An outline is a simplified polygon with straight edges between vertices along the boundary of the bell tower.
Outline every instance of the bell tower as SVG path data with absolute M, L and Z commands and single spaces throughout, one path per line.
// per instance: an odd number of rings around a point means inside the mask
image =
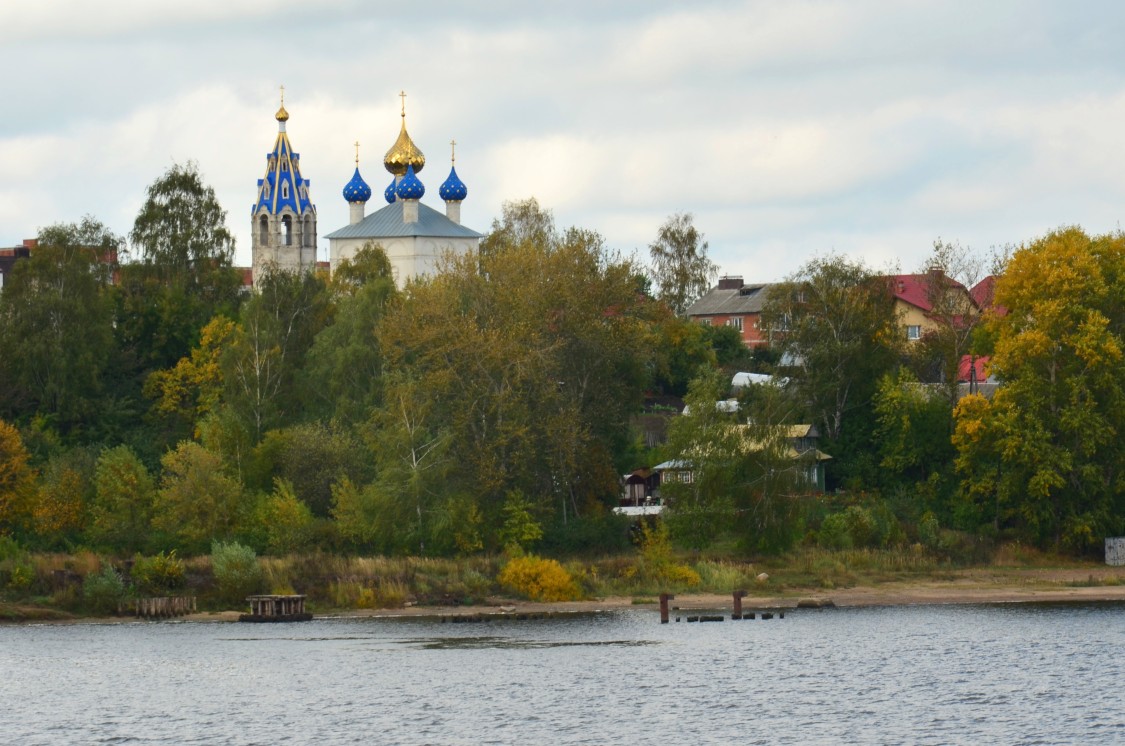
M 268 264 L 290 272 L 312 271 L 316 265 L 317 227 L 316 209 L 309 197 L 309 181 L 300 175 L 299 153 L 294 153 L 285 128 L 289 115 L 284 106 L 284 86 L 281 90 L 281 105 L 275 116 L 280 126 L 273 150 L 267 154 L 266 175 L 257 182 L 257 200 L 252 209 L 252 249 L 253 277 L 255 284 Z

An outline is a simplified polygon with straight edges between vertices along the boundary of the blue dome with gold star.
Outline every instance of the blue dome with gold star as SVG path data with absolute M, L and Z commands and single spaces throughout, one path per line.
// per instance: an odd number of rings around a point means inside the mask
M 407 166 L 406 172 L 402 179 L 399 183 L 396 192 L 397 197 L 401 199 L 421 199 L 424 195 L 425 189 L 422 183 L 415 174 L 413 164 Z
M 463 201 L 467 196 L 467 187 L 459 178 L 454 167 L 452 167 L 449 176 L 442 184 L 439 189 L 439 194 L 442 199 L 446 201 Z
M 394 178 L 384 191 L 384 197 L 388 204 L 393 203 L 396 198 L 396 180 Z
M 365 204 L 371 197 L 372 191 L 369 185 L 365 182 L 361 176 L 357 165 L 352 179 L 345 186 L 342 193 L 346 201 L 350 203 L 360 202 Z

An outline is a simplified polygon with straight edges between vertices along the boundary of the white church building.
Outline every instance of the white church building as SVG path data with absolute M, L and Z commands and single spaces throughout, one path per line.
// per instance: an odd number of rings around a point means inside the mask
M 426 160 L 407 132 L 403 105 L 400 134 L 384 158 L 384 166 L 394 177 L 382 194 L 388 204 L 368 215 L 365 208 L 373 193 L 360 174 L 357 154 L 353 178 L 343 187 L 343 197 L 349 204 L 350 223 L 328 234 L 330 271 L 334 271 L 341 260 L 352 258 L 367 242 L 378 244 L 385 250 L 400 288 L 410 279 L 433 273 L 438 259 L 445 253 L 462 254 L 479 249 L 481 234 L 460 224 L 460 208 L 468 190 L 456 173 L 454 151 L 450 173 L 439 189 L 439 196 L 445 203 L 444 213 L 421 202 L 426 190 L 419 177 Z M 267 156 L 266 176 L 258 181 L 258 199 L 252 211 L 253 235 L 253 274 L 256 279 L 267 263 L 289 271 L 312 271 L 316 266 L 317 227 L 315 206 L 309 200 L 309 182 L 300 175 L 299 155 L 293 152 L 285 129 L 289 116 L 283 103 L 276 116 L 280 129 L 273 149 Z

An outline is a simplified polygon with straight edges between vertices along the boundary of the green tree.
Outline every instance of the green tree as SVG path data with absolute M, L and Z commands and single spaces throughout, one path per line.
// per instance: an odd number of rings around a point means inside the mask
M 935 395 L 930 388 L 920 385 L 911 373 L 904 368 L 895 375 L 887 374 L 880 379 L 875 397 L 874 407 L 878 423 L 874 435 L 879 448 L 880 466 L 888 476 L 888 484 L 915 484 L 926 481 L 931 475 L 943 473 L 952 466 L 953 451 L 949 436 L 952 413 L 947 399 L 940 395 Z
M 202 327 L 217 313 L 234 318 L 240 303 L 241 275 L 232 266 L 236 242 L 226 226 L 226 213 L 219 204 L 213 189 L 204 182 L 195 163 L 175 164 L 148 187 L 145 201 L 136 217 L 130 239 L 138 261 L 123 266 L 117 296 L 118 319 L 116 329 L 122 348 L 128 351 L 141 376 L 151 369 L 168 368 L 187 355 L 197 341 Z
M 224 473 L 221 458 L 195 443 L 186 440 L 162 458 L 163 476 L 155 500 L 153 526 L 171 538 L 178 548 L 195 552 L 202 551 L 212 539 L 227 539 L 233 536 L 244 519 L 246 510 L 240 485 Z
M 272 492 L 261 500 L 255 512 L 254 518 L 257 530 L 262 536 L 266 551 L 272 555 L 279 556 L 306 549 L 311 541 L 314 519 L 307 505 L 299 499 L 290 483 L 282 479 L 277 479 Z
M 1085 551 L 1100 545 L 1101 538 L 1124 529 L 1125 495 L 1120 465 L 1125 462 L 1125 446 L 1118 434 L 1125 430 L 1125 303 L 1125 237 L 1121 233 L 1091 237 L 1078 228 L 1062 228 L 1016 251 L 996 286 L 996 303 L 1009 311 L 988 321 L 997 343 L 992 367 L 1003 383 L 990 401 L 968 396 L 957 408 L 957 465 L 964 478 L 963 490 L 984 517 L 994 505 L 994 521 L 1044 545 L 1055 545 Z
M 617 493 L 617 456 L 630 446 L 629 416 L 638 409 L 651 372 L 654 305 L 636 292 L 636 268 L 606 248 L 600 236 L 577 229 L 555 231 L 551 222 L 544 228 L 539 211 L 528 211 L 533 227 L 514 225 L 495 232 L 508 238 L 493 241 L 487 254 L 448 258 L 436 276 L 410 284 L 402 304 L 397 304 L 380 325 L 380 345 L 387 357 L 384 402 L 376 421 L 398 422 L 401 404 L 396 387 L 411 386 L 425 401 L 427 437 L 448 440 L 450 470 L 443 488 L 462 496 L 457 509 L 481 511 L 486 542 L 495 545 L 505 494 L 516 488 L 560 520 L 597 512 Z
M 902 342 L 889 283 L 859 263 L 837 256 L 813 259 L 783 283 L 772 288 L 760 321 L 771 329 L 780 357 L 779 367 L 790 379 L 790 386 L 802 402 L 807 415 L 827 439 L 825 447 L 836 459 L 831 463 L 839 478 L 870 479 L 874 468 L 868 446 L 875 423 L 872 403 L 878 379 L 898 364 Z
M 148 545 L 153 515 L 155 495 L 155 483 L 148 470 L 129 447 L 122 445 L 104 451 L 98 458 L 94 477 L 95 493 L 90 510 L 89 536 L 97 544 L 115 549 L 133 552 L 142 550 Z
M 224 401 L 244 424 L 256 444 L 268 430 L 296 421 L 301 413 L 300 404 L 302 397 L 297 389 L 298 375 L 316 336 L 331 320 L 334 309 L 321 276 L 310 273 L 294 273 L 273 269 L 256 281 L 256 291 L 242 309 L 240 324 L 222 359 L 225 388 Z
M 381 247 L 367 244 L 352 259 L 342 261 L 333 275 L 332 286 L 337 295 L 337 311 L 333 322 L 318 333 L 308 354 L 303 374 L 303 387 L 309 411 L 344 422 L 353 423 L 366 420 L 381 399 L 384 358 L 378 340 L 377 330 L 390 305 L 398 299 L 391 266 Z
M 47 419 L 65 435 L 75 433 L 98 417 L 111 416 L 102 407 L 113 344 L 110 304 L 106 292 L 120 239 L 88 215 L 80 223 L 55 225 L 40 231 L 39 242 L 29 258 L 16 264 L 0 298 L 0 369 L 5 383 L 0 411 L 16 417 L 37 414 Z
M 658 231 L 657 238 L 649 247 L 652 266 L 652 278 L 657 290 L 657 297 L 668 305 L 675 314 L 682 316 L 690 305 L 710 289 L 718 275 L 718 266 L 707 257 L 708 244 L 693 223 L 693 216 L 689 213 L 676 213 L 668 218 Z
M 751 406 L 747 412 L 720 405 L 730 387 L 725 375 L 718 371 L 707 371 L 692 383 L 684 415 L 671 423 L 667 450 L 679 467 L 671 471 L 679 475 L 690 473 L 690 479 L 673 478 L 662 486 L 662 494 L 671 501 L 666 515 L 671 531 L 679 541 L 700 549 L 724 536 L 733 535 L 746 550 L 775 552 L 789 548 L 797 538 L 802 510 L 801 496 L 817 487 L 806 482 L 810 461 L 795 454 L 789 440 L 789 426 L 794 410 L 784 391 L 775 386 L 764 386 L 746 401 Z
M 186 278 L 196 284 L 215 267 L 230 266 L 234 256 L 235 244 L 234 238 L 225 225 L 226 213 L 219 204 L 213 189 L 204 184 L 196 163 L 190 162 L 185 165 L 175 164 L 148 187 L 145 201 L 135 221 L 130 238 L 145 262 L 157 268 L 165 278 Z
M 717 404 L 729 393 L 729 382 L 721 372 L 713 369 L 702 372 L 692 383 L 685 399 L 686 407 L 684 413 L 669 424 L 667 449 L 673 468 L 666 470 L 661 487 L 662 496 L 669 504 L 665 516 L 671 533 L 679 542 L 697 549 L 703 548 L 729 532 L 735 512 L 733 492 L 740 478 L 741 456 L 740 439 L 736 424 L 736 414 Z
M 246 476 L 246 482 L 251 488 L 266 491 L 280 479 L 317 517 L 329 516 L 332 497 L 332 485 L 346 477 L 358 483 L 364 483 L 372 478 L 371 455 L 365 451 L 364 444 L 351 430 L 317 421 L 269 431 L 255 449 L 251 459 L 253 463 Z
M 548 246 L 558 242 L 559 236 L 552 212 L 541 207 L 537 200 L 534 197 L 519 201 L 505 201 L 502 206 L 502 216 L 494 219 L 489 234 L 485 236 L 481 243 L 481 257 L 506 249 L 525 245 Z

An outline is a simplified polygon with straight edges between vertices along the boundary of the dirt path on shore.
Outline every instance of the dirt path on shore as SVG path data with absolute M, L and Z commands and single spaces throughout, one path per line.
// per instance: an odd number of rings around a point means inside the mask
M 1040 569 L 976 568 L 958 572 L 952 579 L 891 582 L 868 586 L 831 589 L 788 589 L 772 593 L 768 585 L 752 589 L 743 602 L 744 609 L 795 608 L 799 602 L 845 607 L 953 604 L 1125 602 L 1125 568 L 1086 568 L 1071 569 Z M 575 613 L 657 607 L 655 599 L 615 596 L 597 600 L 553 603 L 539 603 L 497 598 L 486 604 L 470 606 L 410 606 L 406 608 L 328 611 L 317 613 L 318 618 L 432 617 L 482 614 L 511 615 L 545 613 Z M 680 609 L 729 609 L 732 605 L 731 594 L 679 594 L 672 603 Z M 117 623 L 140 622 L 132 618 L 115 617 L 102 619 L 41 619 L 11 622 L 18 624 Z M 199 612 L 176 620 L 190 622 L 237 622 L 240 611 Z

